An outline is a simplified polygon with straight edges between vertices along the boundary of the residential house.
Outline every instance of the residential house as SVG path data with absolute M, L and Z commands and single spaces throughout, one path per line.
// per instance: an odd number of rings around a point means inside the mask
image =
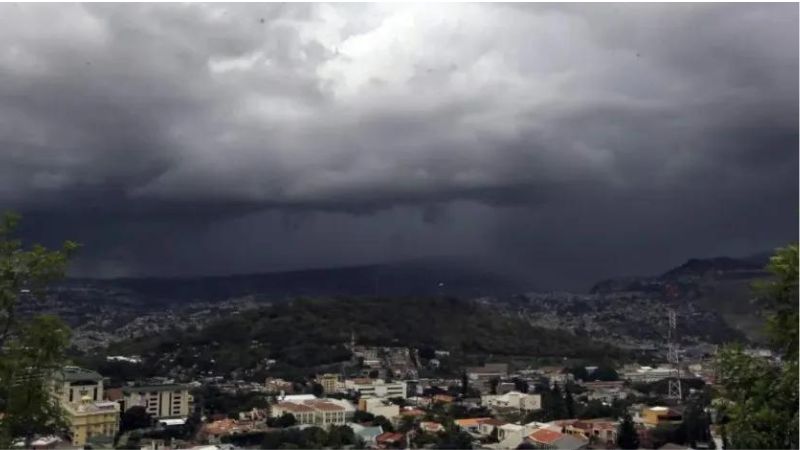
M 378 448 L 384 449 L 391 448 L 403 448 L 406 442 L 405 434 L 397 432 L 386 432 L 376 437 L 375 441 Z
M 468 433 L 475 435 L 480 435 L 480 425 L 482 421 L 492 419 L 488 417 L 484 417 L 482 418 L 472 418 L 456 419 L 454 422 L 457 427 L 461 430 Z
M 589 440 L 563 433 L 546 428 L 541 428 L 534 431 L 527 436 L 525 440 L 537 448 L 549 450 L 579 450 L 587 448 L 589 444 Z
M 431 421 L 422 421 L 419 425 L 420 430 L 426 433 L 436 433 L 441 432 L 445 430 L 444 426 L 440 423 Z

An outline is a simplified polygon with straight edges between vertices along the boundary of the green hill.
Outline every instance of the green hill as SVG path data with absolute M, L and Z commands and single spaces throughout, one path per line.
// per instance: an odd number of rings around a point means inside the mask
M 256 370 L 265 359 L 276 359 L 279 367 L 305 370 L 350 359 L 350 352 L 344 347 L 353 332 L 358 338 L 358 345 L 428 347 L 447 350 L 462 355 L 592 357 L 620 355 L 618 349 L 564 332 L 533 327 L 523 320 L 503 315 L 489 308 L 467 300 L 438 298 L 422 299 L 340 299 L 304 299 L 281 303 L 240 314 L 222 318 L 199 330 L 186 330 L 115 344 L 108 350 L 112 352 L 141 354 L 149 364 L 181 367 L 204 372 L 210 370 L 218 374 L 237 369 Z

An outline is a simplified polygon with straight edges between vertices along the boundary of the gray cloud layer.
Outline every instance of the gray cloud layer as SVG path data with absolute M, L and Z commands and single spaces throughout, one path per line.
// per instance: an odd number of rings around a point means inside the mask
M 547 266 L 562 285 L 619 271 L 654 270 L 693 254 L 752 250 L 792 238 L 797 231 L 798 101 L 798 10 L 794 4 L 420 5 L 251 5 L 5 5 L 0 7 L 0 203 L 32 214 L 36 236 L 55 237 L 71 231 L 88 244 L 80 269 L 88 274 L 224 272 L 358 262 L 454 251 L 494 256 L 524 273 Z

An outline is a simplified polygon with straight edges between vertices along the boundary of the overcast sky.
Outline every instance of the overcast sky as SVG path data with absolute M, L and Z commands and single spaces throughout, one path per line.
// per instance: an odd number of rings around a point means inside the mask
M 0 206 L 24 213 L 27 237 L 51 243 L 70 237 L 85 244 L 73 273 L 87 276 L 215 274 L 354 264 L 441 255 L 457 255 L 532 278 L 542 288 L 578 288 L 604 276 L 659 272 L 694 256 L 739 255 L 769 249 L 796 238 L 798 226 L 798 8 L 796 4 L 535 4 L 413 4 L 81 5 L 0 4 Z

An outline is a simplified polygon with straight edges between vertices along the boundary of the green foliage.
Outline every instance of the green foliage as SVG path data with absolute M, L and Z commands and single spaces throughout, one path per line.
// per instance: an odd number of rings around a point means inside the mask
M 254 392 L 237 392 L 233 393 L 225 392 L 214 386 L 204 386 L 191 391 L 196 405 L 200 405 L 207 415 L 220 414 L 238 416 L 238 413 L 250 411 L 254 408 L 263 409 L 268 407 L 269 403 L 265 394 Z
M 630 415 L 626 414 L 620 424 L 618 429 L 617 440 L 617 446 L 622 449 L 639 449 L 639 436 L 632 419 Z
M 376 418 L 373 414 L 360 410 L 356 410 L 353 416 L 353 421 L 356 423 L 360 423 L 371 422 Z
M 372 422 L 373 426 L 380 426 L 384 432 L 393 432 L 394 428 L 392 424 L 385 416 L 379 415 L 374 418 Z
M 735 448 L 798 448 L 798 387 L 797 383 L 798 365 L 796 360 L 777 365 L 761 359 L 748 356 L 742 352 L 741 347 L 726 348 L 719 356 L 719 367 L 721 383 L 720 396 L 716 401 L 729 422 L 724 425 L 731 445 Z
M 784 360 L 778 363 L 746 355 L 739 346 L 732 346 L 723 350 L 718 357 L 718 365 L 720 386 L 719 396 L 715 401 L 726 421 L 722 427 L 729 445 L 734 448 L 798 448 L 798 292 L 798 247 L 794 244 L 779 250 L 771 259 L 768 268 L 775 279 L 761 288 L 767 297 L 768 319 L 767 331 L 771 341 Z
M 145 408 L 141 406 L 134 406 L 123 412 L 121 416 L 119 430 L 122 433 L 132 430 L 138 429 L 149 428 L 153 422 L 153 418 L 147 413 Z
M 66 426 L 61 408 L 50 393 L 49 377 L 62 366 L 66 358 L 66 349 L 69 343 L 69 330 L 58 318 L 50 316 L 22 317 L 18 312 L 21 301 L 35 301 L 42 293 L 47 284 L 63 276 L 69 256 L 77 249 L 77 244 L 67 241 L 61 250 L 51 251 L 40 245 L 25 248 L 20 240 L 13 239 L 12 235 L 19 221 L 18 215 L 6 214 L 0 223 L 0 411 L 4 416 L 0 421 L 0 448 L 8 447 L 14 437 L 23 437 L 29 442 L 35 434 L 59 432 Z
M 798 315 L 798 244 L 792 244 L 779 250 L 771 258 L 767 268 L 775 279 L 759 287 L 767 301 L 767 308 L 769 312 L 767 318 L 767 334 L 772 344 L 781 355 L 790 360 L 798 360 L 798 329 L 800 322 Z
M 297 421 L 294 415 L 290 413 L 285 413 L 278 417 L 269 418 L 267 421 L 267 425 L 271 427 L 278 428 L 286 428 L 291 427 L 297 424 Z
M 361 344 L 381 346 L 395 345 L 399 342 L 412 347 L 446 348 L 460 354 L 526 355 L 531 356 L 583 356 L 599 353 L 618 355 L 620 350 L 560 331 L 540 329 L 521 319 L 504 316 L 484 306 L 465 300 L 442 298 L 379 299 L 340 298 L 336 299 L 300 299 L 255 310 L 247 314 L 222 318 L 195 333 L 182 332 L 161 336 L 154 336 L 112 345 L 110 352 L 136 354 L 155 359 L 166 353 L 176 353 L 176 362 L 164 362 L 172 367 L 176 364 L 185 368 L 196 366 L 195 370 L 225 373 L 235 369 L 256 368 L 266 356 L 280 362 L 269 371 L 276 376 L 283 376 L 282 371 L 297 368 L 306 370 L 350 360 L 352 354 L 342 345 L 350 340 L 351 331 L 355 331 Z M 259 342 L 259 351 L 252 351 L 250 342 Z

